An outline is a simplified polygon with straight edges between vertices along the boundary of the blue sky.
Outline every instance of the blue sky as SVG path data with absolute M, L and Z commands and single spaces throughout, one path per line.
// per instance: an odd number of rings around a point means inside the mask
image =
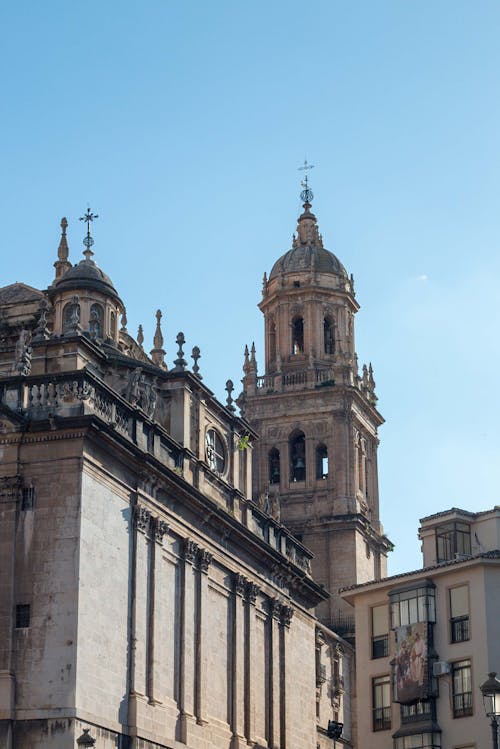
M 201 370 L 205 382 L 222 398 L 226 379 L 240 380 L 243 345 L 254 340 L 262 363 L 262 322 L 258 307 L 262 275 L 288 247 L 300 207 L 300 166 L 305 156 L 316 165 L 311 176 L 315 210 L 325 243 L 354 275 L 359 303 L 356 328 L 359 361 L 372 361 L 383 416 L 379 462 L 382 521 L 397 546 L 390 562 L 391 573 L 419 566 L 418 518 L 453 505 L 476 511 L 499 503 L 498 381 L 500 350 L 498 333 L 500 149 L 500 5 L 496 2 L 362 2 L 228 1 L 52 2 L 4 2 L 0 8 L 1 129 L 1 285 L 20 280 L 42 288 L 52 281 L 61 216 L 66 215 L 72 262 L 80 260 L 85 227 L 77 221 L 89 203 L 99 217 L 93 228 L 96 261 L 111 276 L 127 306 L 130 331 L 143 323 L 148 347 L 152 342 L 156 309 L 161 307 L 168 360 L 176 358 L 176 332 L 184 330 L 188 351 L 195 343 L 202 349 Z

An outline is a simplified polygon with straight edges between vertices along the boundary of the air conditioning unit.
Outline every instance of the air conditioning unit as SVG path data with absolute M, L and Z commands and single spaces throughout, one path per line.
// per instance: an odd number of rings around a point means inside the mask
M 445 661 L 437 661 L 433 663 L 433 676 L 438 677 L 449 674 L 451 671 L 451 666 L 449 662 Z

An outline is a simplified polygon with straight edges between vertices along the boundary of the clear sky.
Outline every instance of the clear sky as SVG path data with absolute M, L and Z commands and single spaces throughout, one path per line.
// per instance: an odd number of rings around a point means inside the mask
M 240 380 L 244 344 L 255 339 L 259 363 L 263 362 L 263 327 L 258 304 L 263 274 L 289 246 L 300 209 L 300 166 L 306 156 L 312 164 L 313 207 L 327 248 L 335 252 L 355 278 L 360 310 L 355 324 L 360 362 L 373 362 L 380 409 L 387 421 L 380 431 L 379 465 L 382 521 L 396 548 L 389 563 L 391 573 L 419 566 L 418 518 L 452 506 L 479 511 L 500 502 L 499 392 L 500 349 L 498 329 L 500 157 L 500 3 L 483 1 L 311 1 L 163 0 L 84 2 L 19 0 L 0 4 L 1 286 L 19 280 L 44 289 L 52 280 L 61 216 L 67 216 L 71 261 L 80 261 L 85 227 L 77 221 L 88 205 L 100 216 L 93 228 L 95 260 L 111 276 L 127 306 L 130 332 L 144 324 L 147 348 L 151 348 L 156 308 L 162 308 L 167 360 L 176 358 L 175 336 L 182 329 L 189 350 L 199 344 L 204 382 L 223 398 L 225 379 Z

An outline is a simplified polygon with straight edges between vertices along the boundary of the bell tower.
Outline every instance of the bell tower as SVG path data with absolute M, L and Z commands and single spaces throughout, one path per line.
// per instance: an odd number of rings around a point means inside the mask
M 290 249 L 276 261 L 268 277 L 264 276 L 260 308 L 264 316 L 265 334 L 265 373 L 258 375 L 255 347 L 245 350 L 243 392 L 240 401 L 246 418 L 261 437 L 254 450 L 253 498 L 268 507 L 279 508 L 281 519 L 314 554 L 313 575 L 331 594 L 331 599 L 320 606 L 317 614 L 324 622 L 348 635 L 351 625 L 347 606 L 337 595 L 338 588 L 386 576 L 386 554 L 393 548 L 380 524 L 377 467 L 378 428 L 384 421 L 378 410 L 372 367 L 364 365 L 359 373 L 354 336 L 354 317 L 359 308 L 355 297 L 354 282 L 336 256 L 325 248 L 311 204 L 314 197 L 305 180 L 301 195 L 303 207 Z

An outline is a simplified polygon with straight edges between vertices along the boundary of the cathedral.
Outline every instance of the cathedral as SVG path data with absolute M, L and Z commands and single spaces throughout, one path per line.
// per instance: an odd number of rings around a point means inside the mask
M 0 745 L 9 749 L 67 749 L 84 746 L 100 749 L 319 749 L 355 745 L 354 618 L 339 589 L 384 578 L 390 543 L 380 523 L 377 475 L 378 427 L 382 424 L 371 365 L 358 368 L 353 320 L 358 309 L 353 278 L 334 254 L 324 247 L 306 181 L 293 247 L 278 259 L 264 279 L 260 304 L 265 326 L 264 373 L 258 373 L 255 345 L 245 350 L 242 394 L 233 400 L 233 383 L 227 381 L 228 402 L 221 403 L 203 381 L 198 364 L 199 348 L 186 353 L 183 332 L 177 335 L 178 356 L 170 365 L 165 359 L 160 310 L 151 349 L 147 351 L 141 327 L 135 337 L 128 331 L 125 304 L 110 278 L 96 263 L 90 227 L 95 216 L 87 210 L 83 260 L 70 263 L 66 221 L 63 217 L 55 269 L 44 290 L 17 282 L 0 288 Z

